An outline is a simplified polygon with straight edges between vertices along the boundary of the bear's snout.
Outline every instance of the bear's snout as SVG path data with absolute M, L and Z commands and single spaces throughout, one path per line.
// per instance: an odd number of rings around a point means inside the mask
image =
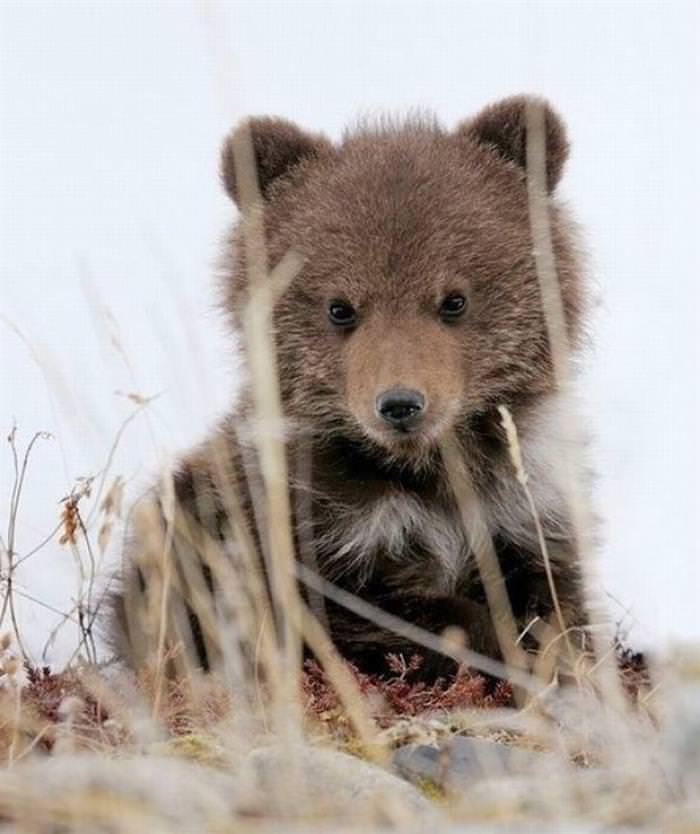
M 395 386 L 381 393 L 376 399 L 376 410 L 379 416 L 394 429 L 401 432 L 407 432 L 417 427 L 422 420 L 425 407 L 425 397 L 421 392 L 399 386 Z
M 375 308 L 371 315 L 366 314 L 361 326 L 344 343 L 345 396 L 348 409 L 365 434 L 394 453 L 404 456 L 423 453 L 437 442 L 441 434 L 450 427 L 456 414 L 460 411 L 467 372 L 462 362 L 462 335 L 420 312 L 401 316 Z

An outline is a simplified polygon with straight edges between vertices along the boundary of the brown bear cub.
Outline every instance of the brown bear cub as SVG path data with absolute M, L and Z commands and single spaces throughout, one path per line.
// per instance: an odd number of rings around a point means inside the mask
M 526 165 L 526 97 L 516 97 L 494 104 L 448 133 L 429 117 L 359 123 L 336 144 L 276 117 L 248 120 L 257 169 L 268 261 L 272 268 L 290 249 L 302 255 L 303 265 L 275 303 L 272 320 L 277 359 L 296 555 L 328 582 L 437 635 L 449 626 L 463 628 L 468 647 L 491 657 L 500 657 L 464 514 L 458 508 L 440 451 L 443 438 L 453 437 L 471 480 L 497 556 L 517 626 L 535 646 L 533 622 L 553 622 L 553 604 L 532 513 L 512 467 L 497 407 L 507 405 L 517 426 L 530 487 L 546 539 L 566 626 L 583 629 L 585 618 L 562 464 L 574 439 L 563 429 L 566 400 L 555 381 L 531 238 Z M 238 405 L 203 446 L 181 461 L 167 501 L 162 491 L 150 501 L 164 523 L 179 514 L 219 543 L 234 567 L 227 580 L 216 580 L 192 538 L 175 529 L 168 542 L 175 555 L 170 603 L 181 596 L 184 579 L 196 576 L 214 611 L 221 596 L 221 583 L 252 568 L 240 565 L 233 528 L 244 521 L 261 562 L 269 564 L 259 461 L 251 438 L 257 429 L 247 386 Z M 554 255 L 570 344 L 579 342 L 585 295 L 574 224 L 554 195 L 569 149 L 563 123 L 544 102 L 547 194 Z M 345 609 L 337 600 L 326 599 L 320 615 L 338 649 L 362 669 L 382 673 L 388 652 L 427 654 L 422 673 L 433 676 L 448 667 L 402 636 Z M 134 666 L 145 660 L 155 638 L 132 611 L 150 590 L 142 534 L 136 529 L 112 627 L 123 657 Z M 223 260 L 224 304 L 234 326 L 239 328 L 248 290 L 242 227 L 235 226 Z M 219 661 L 210 626 L 187 600 L 172 617 L 175 635 L 205 671 Z M 233 150 L 236 131 L 223 148 L 222 177 L 229 196 L 241 204 Z M 243 615 L 228 607 L 228 623 Z M 235 512 L 230 510 L 227 492 L 235 493 Z

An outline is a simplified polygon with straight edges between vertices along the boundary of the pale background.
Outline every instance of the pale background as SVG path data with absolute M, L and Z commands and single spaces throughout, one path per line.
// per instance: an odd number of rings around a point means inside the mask
M 603 519 L 600 582 L 617 599 L 610 611 L 633 627 L 634 644 L 664 646 L 671 640 L 700 637 L 698 543 L 699 267 L 700 166 L 698 162 L 700 19 L 696 2 L 291 2 L 27 2 L 0 3 L 0 260 L 2 271 L 0 429 L 4 435 L 16 420 L 22 444 L 40 428 L 56 435 L 38 446 L 30 468 L 18 528 L 17 551 L 25 554 L 50 531 L 74 478 L 100 470 L 116 432 L 134 405 L 114 391 L 161 394 L 148 419 L 141 415 L 126 430 L 113 465 L 137 491 L 149 482 L 161 463 L 195 440 L 230 398 L 234 381 L 226 340 L 213 306 L 212 267 L 220 238 L 234 213 L 217 181 L 218 145 L 228 126 L 247 113 L 280 114 L 337 138 L 345 122 L 362 112 L 429 106 L 448 127 L 497 97 L 528 90 L 549 96 L 568 122 L 574 148 L 562 189 L 586 226 L 600 301 L 582 388 L 595 441 L 596 506 Z M 54 542 L 20 567 L 19 589 L 62 611 L 76 592 L 71 552 Z M 22 600 L 22 628 L 37 658 L 55 614 Z M 0 503 L 4 538 L 12 472 L 7 443 L 0 453 Z M 64 659 L 76 636 L 66 630 L 48 655 L 52 663 Z

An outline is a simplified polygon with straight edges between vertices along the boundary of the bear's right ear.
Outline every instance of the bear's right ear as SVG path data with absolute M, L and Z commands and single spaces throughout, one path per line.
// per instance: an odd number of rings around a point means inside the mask
M 240 207 L 240 194 L 237 186 L 236 167 L 234 160 L 234 146 L 248 130 L 251 139 L 256 163 L 259 188 L 263 198 L 267 198 L 272 184 L 281 177 L 289 173 L 293 167 L 303 161 L 316 158 L 332 150 L 332 144 L 325 137 L 304 132 L 292 122 L 280 118 L 270 117 L 252 117 L 238 125 L 228 136 L 224 142 L 221 154 L 221 175 L 226 191 L 234 202 Z

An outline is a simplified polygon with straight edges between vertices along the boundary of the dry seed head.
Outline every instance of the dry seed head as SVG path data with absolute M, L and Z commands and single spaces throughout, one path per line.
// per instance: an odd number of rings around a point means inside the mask
M 19 669 L 19 663 L 16 657 L 10 657 L 4 661 L 1 666 L 2 670 L 13 681 Z
M 442 631 L 441 638 L 447 652 L 454 651 L 460 651 L 466 648 L 466 635 L 463 629 L 457 626 L 449 626 Z
M 109 544 L 111 537 L 113 526 L 111 522 L 107 521 L 100 528 L 98 535 L 98 546 L 101 553 L 105 552 Z
M 118 475 L 114 480 L 111 486 L 102 502 L 101 507 L 102 512 L 107 516 L 112 516 L 121 517 L 122 504 L 124 489 L 124 482 L 122 476 Z
M 506 435 L 509 454 L 515 470 L 517 479 L 524 487 L 527 483 L 529 478 L 525 470 L 517 430 L 511 414 L 508 408 L 503 405 L 499 405 L 498 410 L 501 417 L 501 422 Z
M 85 708 L 85 702 L 80 698 L 73 695 L 69 695 L 62 700 L 58 708 L 58 716 L 64 720 L 73 718 L 81 713 Z
M 137 392 L 128 392 L 117 390 L 114 392 L 117 396 L 121 396 L 129 400 L 139 406 L 144 406 L 150 403 L 153 398 L 152 396 L 143 395 Z
M 80 524 L 78 505 L 78 498 L 74 496 L 70 496 L 64 500 L 61 518 L 63 528 L 63 532 L 59 540 L 59 544 L 63 545 L 70 544 L 76 544 L 77 535 Z

